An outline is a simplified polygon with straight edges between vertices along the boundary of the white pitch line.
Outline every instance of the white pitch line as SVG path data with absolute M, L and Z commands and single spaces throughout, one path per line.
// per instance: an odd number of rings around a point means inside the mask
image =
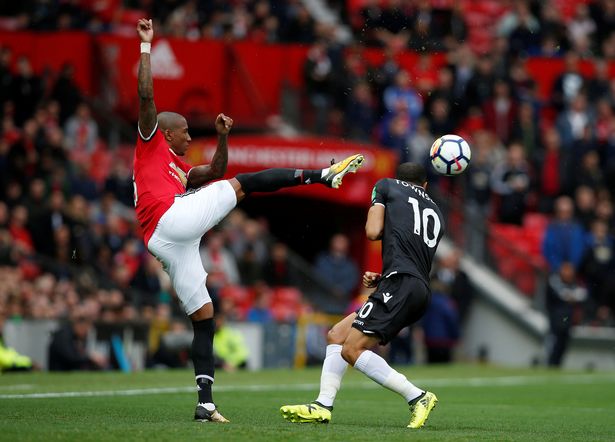
M 451 378 L 421 379 L 412 380 L 417 384 L 432 387 L 503 387 L 542 384 L 549 382 L 571 384 L 586 384 L 598 381 L 615 382 L 615 375 L 573 375 L 552 377 L 554 376 L 519 376 L 497 377 Z M 58 392 L 19 394 L 0 394 L 0 399 L 38 399 L 61 398 L 126 396 L 154 395 L 161 394 L 189 393 L 196 391 L 196 387 L 190 386 L 183 387 L 172 387 L 114 390 Z M 294 391 L 307 391 L 312 390 L 316 391 L 320 385 L 316 383 L 305 383 L 301 384 L 275 384 L 239 385 L 223 385 L 214 387 L 216 392 L 270 392 L 287 390 Z M 382 388 L 378 384 L 371 382 L 345 382 L 342 387 L 371 389 L 376 388 Z
M 11 391 L 18 390 L 24 390 L 33 389 L 35 385 L 31 384 L 14 384 L 16 385 L 12 385 L 0 386 L 0 391 L 5 390 Z

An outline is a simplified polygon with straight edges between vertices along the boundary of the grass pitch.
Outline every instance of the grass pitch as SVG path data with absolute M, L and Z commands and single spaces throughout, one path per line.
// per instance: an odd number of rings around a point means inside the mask
M 328 425 L 290 424 L 281 419 L 278 408 L 284 404 L 304 403 L 314 399 L 318 389 L 319 369 L 228 373 L 217 373 L 214 390 L 215 398 L 221 411 L 232 422 L 226 425 L 192 422 L 192 415 L 196 400 L 191 371 L 153 371 L 141 373 L 7 374 L 0 376 L 0 440 L 13 441 L 35 440 L 116 441 L 138 440 L 283 441 L 396 441 L 407 440 L 480 441 L 615 441 L 615 373 L 556 372 L 545 370 L 519 370 L 477 366 L 449 366 L 445 367 L 400 367 L 413 383 L 437 393 L 439 403 L 423 430 L 406 429 L 409 415 L 406 403 L 393 393 L 378 386 L 354 370 L 348 370 L 335 406 L 332 422 Z

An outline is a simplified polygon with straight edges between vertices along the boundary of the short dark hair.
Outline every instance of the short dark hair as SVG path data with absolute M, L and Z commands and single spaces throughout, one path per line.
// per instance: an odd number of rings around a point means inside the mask
M 421 164 L 409 162 L 405 162 L 398 166 L 396 174 L 396 178 L 403 181 L 421 186 L 427 181 L 427 176 L 425 167 Z

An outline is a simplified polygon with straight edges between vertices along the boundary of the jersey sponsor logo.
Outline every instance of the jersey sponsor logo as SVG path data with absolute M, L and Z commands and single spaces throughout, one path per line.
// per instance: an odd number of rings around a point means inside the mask
M 169 167 L 178 175 L 172 174 L 174 173 L 168 172 L 172 175 L 177 179 L 178 179 L 183 186 L 185 188 L 187 184 L 187 178 L 186 173 L 177 166 L 174 162 L 169 162 Z
M 150 56 L 151 62 L 152 77 L 155 79 L 181 79 L 184 75 L 184 68 L 178 61 L 168 41 L 164 40 L 160 40 L 152 47 Z M 139 61 L 137 62 L 133 71 L 136 77 L 138 71 Z
M 385 305 L 392 297 L 393 296 L 389 293 L 383 293 L 383 298 Z

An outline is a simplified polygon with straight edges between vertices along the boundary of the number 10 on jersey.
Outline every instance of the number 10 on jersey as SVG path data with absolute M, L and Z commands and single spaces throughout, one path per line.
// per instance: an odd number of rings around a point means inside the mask
M 413 208 L 414 216 L 414 234 L 421 236 L 421 229 L 423 240 L 428 247 L 432 248 L 436 246 L 441 227 L 441 222 L 436 212 L 430 208 L 425 208 L 421 213 L 418 200 L 412 197 L 409 197 L 408 202 Z M 428 232 L 429 221 L 430 217 L 433 221 L 432 228 L 432 233 Z

